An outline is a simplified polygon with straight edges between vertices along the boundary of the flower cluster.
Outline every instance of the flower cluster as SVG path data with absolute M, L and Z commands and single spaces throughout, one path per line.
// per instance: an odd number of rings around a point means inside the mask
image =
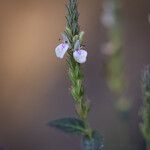
M 87 58 L 87 51 L 85 51 L 82 47 L 80 43 L 81 43 L 80 40 L 76 40 L 75 44 L 74 45 L 73 52 L 73 56 L 76 61 L 77 62 L 81 64 L 81 63 L 85 63 Z M 56 56 L 61 59 L 62 59 L 67 51 L 71 49 L 71 45 L 66 35 L 63 33 L 62 36 L 62 43 L 58 45 L 55 49 Z

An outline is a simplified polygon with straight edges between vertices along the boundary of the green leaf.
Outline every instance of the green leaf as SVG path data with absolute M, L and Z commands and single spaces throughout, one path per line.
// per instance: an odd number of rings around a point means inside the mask
M 73 38 L 73 43 L 77 43 L 76 42 L 79 38 L 78 34 L 77 36 L 76 34 Z
M 72 37 L 72 33 L 70 28 L 66 27 L 66 31 L 68 35 L 68 36 Z
M 75 118 L 64 118 L 62 119 L 51 121 L 48 125 L 64 132 L 71 133 L 81 134 L 85 133 L 86 126 L 85 125 L 83 121 Z
M 79 38 L 81 45 L 83 43 L 84 31 L 82 31 L 81 33 L 80 31 Z
M 76 90 L 76 88 L 72 88 L 71 93 L 75 101 L 78 102 L 80 99 L 79 95 Z
M 95 130 L 92 134 L 92 137 L 90 138 L 85 136 L 83 139 L 83 150 L 102 150 L 103 146 L 103 139 L 101 135 L 96 131 Z

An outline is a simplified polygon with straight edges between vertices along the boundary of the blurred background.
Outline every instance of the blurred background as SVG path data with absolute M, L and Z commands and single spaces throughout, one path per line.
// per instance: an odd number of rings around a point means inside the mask
M 69 84 L 65 60 L 60 60 L 56 58 L 54 51 L 55 47 L 59 43 L 60 33 L 65 29 L 65 19 L 66 9 L 64 5 L 66 1 L 62 0 L 0 0 L 0 144 L 7 150 L 80 150 L 79 137 L 64 134 L 48 127 L 47 122 L 51 120 L 74 115 L 74 109 L 72 101 L 69 91 Z M 115 97 L 107 85 L 105 65 L 105 57 L 102 53 L 101 47 L 107 39 L 106 29 L 101 22 L 102 7 L 105 0 L 79 0 L 80 20 L 81 29 L 86 32 L 85 39 L 85 44 L 89 54 L 87 63 L 83 65 L 85 76 L 85 86 L 87 94 L 87 98 L 92 102 L 92 110 L 90 114 L 90 121 L 93 127 L 98 129 L 104 137 L 104 150 L 145 150 L 145 143 L 139 128 L 139 123 L 141 120 L 139 116 L 139 109 L 142 103 L 142 96 L 140 86 L 140 81 L 141 71 L 145 65 L 150 64 L 150 23 L 147 16 L 150 14 L 150 0 L 122 0 L 122 17 L 121 21 L 122 35 L 124 68 L 123 69 L 126 81 L 128 85 L 125 92 L 130 100 L 132 105 L 127 118 L 123 118 L 116 110 L 113 105 Z

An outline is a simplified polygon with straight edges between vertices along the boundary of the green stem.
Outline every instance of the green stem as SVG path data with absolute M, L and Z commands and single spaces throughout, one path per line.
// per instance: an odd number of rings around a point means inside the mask
M 73 38 L 74 36 L 79 35 L 80 31 L 78 20 L 79 14 L 77 8 L 78 0 L 69 0 L 68 7 L 67 5 L 68 15 L 66 16 L 67 22 L 67 27 L 71 32 L 71 36 L 68 37 L 69 41 L 70 39 L 71 48 L 68 52 L 68 58 L 67 60 L 69 68 L 69 76 L 71 83 L 71 93 L 74 100 L 75 104 L 76 113 L 78 117 L 79 118 L 84 121 L 87 126 L 87 134 L 90 138 L 92 132 L 91 128 L 89 126 L 88 119 L 87 121 L 89 110 L 89 105 L 85 99 L 85 95 L 83 83 L 84 81 L 84 79 L 81 67 L 79 63 L 74 60 L 73 55 L 73 49 L 75 42 L 74 44 Z
M 150 150 L 150 68 L 149 66 L 145 68 L 142 76 L 142 83 L 143 99 L 144 100 L 143 103 L 142 113 L 142 117 L 143 121 L 141 131 L 142 129 L 143 136 L 145 139 L 147 147 L 147 150 Z
M 69 75 L 71 82 L 71 92 L 74 99 L 74 100 L 76 107 L 76 112 L 79 118 L 85 121 L 86 120 L 87 120 L 89 109 L 89 108 L 84 97 L 85 93 L 84 95 L 83 77 L 83 74 L 81 69 L 80 64 L 75 61 L 72 55 L 72 53 L 70 53 L 68 57 L 69 71 Z

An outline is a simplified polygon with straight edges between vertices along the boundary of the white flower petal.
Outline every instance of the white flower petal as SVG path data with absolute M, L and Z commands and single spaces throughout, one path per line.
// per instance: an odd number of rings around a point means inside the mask
M 85 63 L 86 61 L 87 55 L 87 51 L 83 50 L 76 50 L 75 52 L 74 50 L 73 56 L 75 60 L 79 63 Z
M 64 55 L 69 48 L 69 45 L 67 43 L 63 43 L 59 45 L 58 45 L 55 50 L 56 55 L 57 57 L 62 59 L 64 56 Z

